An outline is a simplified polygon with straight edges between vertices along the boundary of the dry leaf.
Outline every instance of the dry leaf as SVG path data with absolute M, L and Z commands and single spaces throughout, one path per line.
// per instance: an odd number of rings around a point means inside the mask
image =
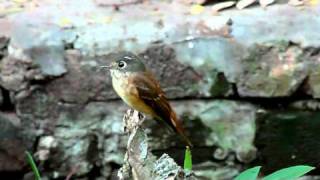
M 300 6 L 304 4 L 305 3 L 301 0 L 289 0 L 288 4 L 294 6 Z
M 251 5 L 257 1 L 255 0 L 241 0 L 237 3 L 236 7 L 239 9 L 243 9 L 248 6 Z
M 24 3 L 28 1 L 29 0 L 12 0 L 13 2 L 21 4 L 22 3 Z
M 311 6 L 315 6 L 319 4 L 319 0 L 310 0 L 309 3 Z
M 175 0 L 179 3 L 186 4 L 202 4 L 206 2 L 206 0 Z
M 271 4 L 274 3 L 275 0 L 259 0 L 259 3 L 261 7 L 266 7 Z
M 68 18 L 64 17 L 60 19 L 58 23 L 59 26 L 63 28 L 72 27 L 72 21 Z
M 233 6 L 233 4 L 234 6 L 236 2 L 234 1 L 225 1 L 227 2 L 218 3 L 212 6 L 212 10 L 215 12 L 217 12 L 223 9 L 225 9 Z
M 204 10 L 205 9 L 204 6 L 197 4 L 196 5 L 192 5 L 190 11 L 190 12 L 192 15 L 196 15 L 202 13 Z
M 95 3 L 100 6 L 110 6 L 117 5 L 132 4 L 138 2 L 137 0 L 95 0 Z
M 110 24 L 112 22 L 113 18 L 114 17 L 108 16 L 106 16 L 100 19 L 100 21 L 101 23 L 106 24 Z
M 23 11 L 23 8 L 19 7 L 11 7 L 13 8 L 2 9 L 1 7 L 0 12 L 0 17 L 11 14 Z

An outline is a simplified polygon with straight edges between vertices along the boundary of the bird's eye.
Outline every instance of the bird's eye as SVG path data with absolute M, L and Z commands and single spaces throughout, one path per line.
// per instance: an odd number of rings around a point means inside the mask
M 121 61 L 118 63 L 118 67 L 121 68 L 121 69 L 126 67 L 127 63 L 123 61 Z

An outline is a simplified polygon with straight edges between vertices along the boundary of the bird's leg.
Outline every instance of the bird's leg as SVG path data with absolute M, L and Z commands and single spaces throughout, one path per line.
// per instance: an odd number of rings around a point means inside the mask
M 142 127 L 142 125 L 145 119 L 145 115 L 142 113 L 136 110 L 132 109 L 130 110 L 133 111 L 133 116 L 136 116 L 138 120 L 137 124 L 135 125 L 138 127 Z
M 140 121 L 139 125 L 143 125 L 141 124 L 143 123 L 145 119 L 145 115 L 143 113 L 139 112 L 138 111 L 138 116 L 141 121 Z
M 139 120 L 137 124 L 138 127 L 141 127 L 143 122 L 144 122 L 145 118 L 145 115 L 142 113 L 133 109 L 132 109 L 137 117 L 138 117 Z

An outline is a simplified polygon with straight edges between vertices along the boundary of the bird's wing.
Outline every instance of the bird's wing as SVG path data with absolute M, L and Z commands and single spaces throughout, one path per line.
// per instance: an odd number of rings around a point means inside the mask
M 178 119 L 175 112 L 174 112 L 169 103 L 162 89 L 161 89 L 160 85 L 150 72 L 146 72 L 143 74 L 138 73 L 134 76 L 133 81 L 134 85 L 138 93 L 139 98 L 148 106 L 153 110 L 156 115 L 157 116 L 167 124 L 176 132 L 178 132 L 189 146 L 192 147 L 192 144 L 185 134 L 184 131 L 183 127 L 181 123 Z
M 138 93 L 139 98 L 147 105 L 153 110 L 156 116 L 164 121 L 171 127 L 175 130 L 176 132 L 179 125 L 176 121 L 177 121 L 176 116 L 171 107 L 166 97 L 159 84 L 154 78 L 152 74 L 148 72 L 142 74 L 139 73 L 134 76 L 133 81 L 133 82 Z

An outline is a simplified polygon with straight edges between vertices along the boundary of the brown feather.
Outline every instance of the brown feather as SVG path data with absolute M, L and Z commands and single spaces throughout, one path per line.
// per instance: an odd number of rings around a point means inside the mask
M 130 78 L 132 85 L 135 87 L 139 97 L 143 102 L 153 110 L 153 112 L 151 115 L 162 120 L 168 124 L 174 131 L 179 133 L 181 135 L 188 145 L 192 147 L 190 140 L 186 137 L 182 124 L 178 119 L 176 114 L 170 105 L 164 93 L 159 84 L 150 72 L 143 72 L 145 73 L 138 72 L 140 73 L 135 73 L 133 77 Z

